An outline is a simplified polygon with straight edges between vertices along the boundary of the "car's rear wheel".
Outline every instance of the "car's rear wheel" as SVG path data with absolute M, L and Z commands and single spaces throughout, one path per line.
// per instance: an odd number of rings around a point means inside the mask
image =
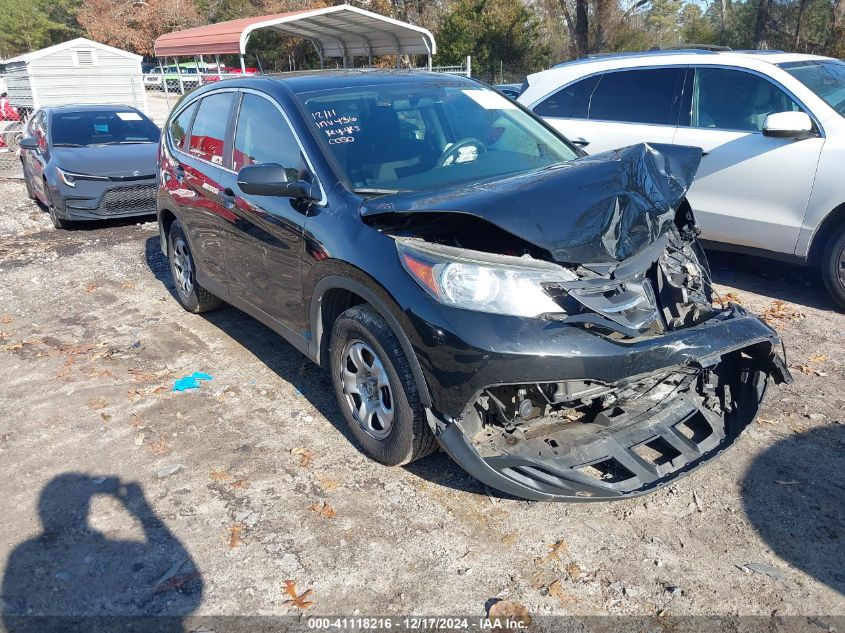
M 332 330 L 330 346 L 330 371 L 337 400 L 352 434 L 365 453 L 381 463 L 392 466 L 406 464 L 427 455 L 436 449 L 436 440 L 428 425 L 410 366 L 395 334 L 383 318 L 369 305 L 359 305 L 345 311 L 335 322 Z
M 821 266 L 822 277 L 829 292 L 840 307 L 845 309 L 845 223 L 838 228 L 838 229 L 829 239 L 822 255 Z
M 25 164 L 21 162 L 22 171 L 23 173 L 26 190 L 28 198 L 32 200 L 36 200 L 36 198 L 32 184 L 28 173 Z
M 168 257 L 177 300 L 188 312 L 199 313 L 206 312 L 216 309 L 221 305 L 222 301 L 204 288 L 196 281 L 196 269 L 193 258 L 183 227 L 178 220 L 174 220 L 168 232 Z

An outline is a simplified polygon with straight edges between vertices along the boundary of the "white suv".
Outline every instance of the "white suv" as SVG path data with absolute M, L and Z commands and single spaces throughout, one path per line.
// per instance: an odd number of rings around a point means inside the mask
M 716 248 L 820 265 L 825 284 L 836 301 L 845 308 L 845 62 L 829 58 L 772 51 L 728 52 L 685 50 L 599 56 L 562 64 L 552 69 L 529 76 L 518 101 L 549 122 L 571 140 L 594 153 L 642 142 L 667 143 L 702 147 L 705 155 L 688 197 L 702 231 L 702 238 Z

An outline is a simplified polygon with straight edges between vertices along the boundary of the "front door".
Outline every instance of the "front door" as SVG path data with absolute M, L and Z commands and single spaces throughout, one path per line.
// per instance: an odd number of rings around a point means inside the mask
M 701 147 L 705 154 L 688 197 L 702 231 L 702 239 L 790 254 L 794 252 L 811 191 L 824 138 L 817 136 L 802 140 L 765 137 L 761 131 L 767 114 L 786 111 L 803 111 L 802 107 L 780 87 L 765 77 L 738 69 L 715 67 L 700 67 L 695 70 L 695 82 L 692 94 L 689 125 L 680 127 L 674 137 L 675 144 Z
M 236 172 L 249 164 L 276 163 L 285 168 L 291 180 L 311 178 L 305 166 L 301 148 L 281 108 L 268 97 L 249 92 L 242 95 L 233 144 L 231 172 L 227 171 L 224 177 L 225 193 L 232 198 L 231 207 L 233 215 L 227 238 L 231 243 L 228 252 L 233 259 L 231 265 L 235 276 L 229 292 L 290 328 L 300 321 L 303 307 L 301 258 L 303 251 L 303 233 L 311 202 L 276 196 L 263 196 L 246 194 L 238 188 Z

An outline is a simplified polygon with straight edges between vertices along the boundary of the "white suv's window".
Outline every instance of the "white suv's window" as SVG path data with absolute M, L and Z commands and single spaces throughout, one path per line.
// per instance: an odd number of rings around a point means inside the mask
M 677 115 L 673 116 L 673 107 L 676 96 L 676 87 L 682 77 L 684 70 L 680 68 L 656 68 L 631 70 L 605 73 L 592 93 L 589 105 L 589 119 L 597 120 L 666 125 L 677 125 Z
M 788 111 L 801 111 L 800 106 L 785 92 L 766 78 L 747 72 L 724 68 L 700 68 L 696 69 L 695 85 L 693 93 L 691 119 L 692 127 L 755 132 L 762 130 L 764 121 L 769 114 Z

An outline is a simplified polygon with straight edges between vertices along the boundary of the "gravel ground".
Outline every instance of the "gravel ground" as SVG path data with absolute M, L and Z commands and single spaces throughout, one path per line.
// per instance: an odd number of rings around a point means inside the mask
M 640 499 L 600 504 L 531 503 L 496 495 L 470 478 L 441 453 L 405 468 L 388 469 L 363 457 L 349 440 L 325 374 L 258 322 L 230 308 L 203 316 L 187 314 L 174 300 L 154 221 L 92 224 L 70 231 L 53 230 L 45 213 L 26 198 L 22 181 L 0 181 L 0 480 L 4 481 L 0 531 L 1 608 L 8 614 L 41 607 L 56 613 L 163 612 L 225 615 L 296 613 L 310 601 L 309 614 L 483 614 L 490 599 L 505 598 L 525 605 L 532 614 L 735 615 L 845 615 L 844 434 L 845 321 L 810 272 L 747 257 L 712 257 L 719 290 L 769 319 L 785 338 L 795 383 L 771 389 L 760 418 L 725 457 L 665 489 Z M 214 376 L 195 391 L 172 393 L 173 381 L 197 370 Z

